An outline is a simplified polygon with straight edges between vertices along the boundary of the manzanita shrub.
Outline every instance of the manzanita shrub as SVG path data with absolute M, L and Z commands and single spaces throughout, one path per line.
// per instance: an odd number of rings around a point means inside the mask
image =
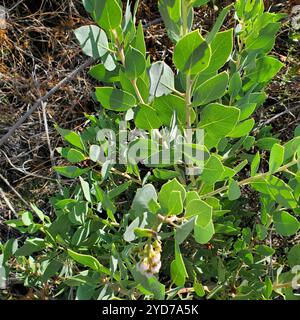
M 295 129 L 295 138 L 283 144 L 269 127 L 257 127 L 253 115 L 266 101 L 265 88 L 284 65 L 271 53 L 283 15 L 265 12 L 263 0 L 240 0 L 223 9 L 209 32 L 199 29 L 193 30 L 193 8 L 206 4 L 208 0 L 158 0 L 158 6 L 169 37 L 174 44 L 172 66 L 162 61 L 151 62 L 145 43 L 142 23 L 135 20 L 139 1 L 134 7 L 128 2 L 123 12 L 121 0 L 83 0 L 83 5 L 96 23 L 75 29 L 75 34 L 85 54 L 98 59 L 99 63 L 90 69 L 89 74 L 99 82 L 92 97 L 100 104 L 96 115 L 87 115 L 87 124 L 80 133 L 60 128 L 56 128 L 67 143 L 57 150 L 70 164 L 53 168 L 65 178 L 63 190 L 50 200 L 55 212 L 46 214 L 32 204 L 32 210 L 21 212 L 20 220 L 11 220 L 6 223 L 24 235 L 19 239 L 11 239 L 3 246 L 0 258 L 2 287 L 8 284 L 12 274 L 27 286 L 34 288 L 38 298 L 41 292 L 55 298 L 98 299 L 299 299 L 300 244 L 291 241 L 300 228 L 299 217 L 300 176 L 299 167 L 300 145 L 300 129 Z M 180 162 L 176 156 L 179 146 L 186 147 Z M 224 22 L 230 15 L 232 28 L 223 29 Z M 194 132 L 202 133 L 201 142 L 195 140 Z

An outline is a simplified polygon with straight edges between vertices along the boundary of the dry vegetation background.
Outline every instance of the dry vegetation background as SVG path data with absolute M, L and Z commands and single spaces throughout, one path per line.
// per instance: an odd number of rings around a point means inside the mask
M 81 4 L 81 0 L 0 0 L 0 138 L 36 101 L 61 80 L 86 60 L 74 38 L 73 30 L 80 26 L 91 23 Z M 55 152 L 51 160 L 49 148 L 53 150 L 62 143 L 54 127 L 54 123 L 64 128 L 70 128 L 81 131 L 85 124 L 84 113 L 96 113 L 98 108 L 91 98 L 91 93 L 95 84 L 86 72 L 81 72 L 75 79 L 52 96 L 44 107 L 34 112 L 0 149 L 0 240 L 4 241 L 13 233 L 3 223 L 4 219 L 13 218 L 21 208 L 26 207 L 29 202 L 34 202 L 46 211 L 50 209 L 49 196 L 57 191 L 56 177 L 51 168 L 53 163 L 59 164 L 61 160 Z M 269 97 L 265 105 L 255 116 L 260 127 L 270 125 L 283 141 L 290 139 L 299 120 L 300 103 L 299 98 L 300 85 L 299 36 L 295 23 L 297 14 L 300 15 L 299 1 L 270 0 L 264 2 L 271 11 L 288 13 L 278 38 L 273 54 L 287 65 L 268 88 Z M 153 60 L 163 59 L 170 63 L 172 54 L 172 45 L 166 36 L 157 11 L 157 1 L 141 0 L 138 15 L 145 25 L 145 34 L 150 55 Z M 196 12 L 195 26 L 202 26 L 204 31 L 209 30 L 220 8 L 232 1 L 215 1 L 215 6 L 212 5 Z M 234 22 L 230 19 L 228 26 Z

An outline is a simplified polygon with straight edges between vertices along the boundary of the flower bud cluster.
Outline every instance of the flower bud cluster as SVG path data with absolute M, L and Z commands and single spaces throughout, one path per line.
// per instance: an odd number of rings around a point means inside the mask
M 137 265 L 137 268 L 140 272 L 148 277 L 152 277 L 154 275 L 158 274 L 161 267 L 161 244 L 159 241 L 155 240 L 153 244 L 146 244 L 141 252 L 139 253 L 140 261 Z

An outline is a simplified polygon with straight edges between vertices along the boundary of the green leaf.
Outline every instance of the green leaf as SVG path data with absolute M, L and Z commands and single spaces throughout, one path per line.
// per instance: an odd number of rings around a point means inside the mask
M 239 199 L 241 195 L 241 193 L 239 185 L 236 180 L 231 179 L 229 183 L 228 195 L 228 199 L 231 201 L 233 201 Z
M 265 240 L 268 234 L 267 228 L 264 225 L 258 224 L 256 226 L 256 231 L 258 239 L 262 241 Z
M 103 56 L 108 52 L 109 48 L 108 40 L 105 32 L 98 27 L 94 25 L 90 25 L 88 26 L 83 26 L 75 30 L 75 35 L 82 49 L 85 54 L 91 57 L 98 58 Z
M 89 202 L 93 201 L 91 199 L 90 188 L 88 182 L 87 182 L 80 177 L 79 178 L 81 186 L 85 199 Z
M 291 236 L 295 234 L 300 228 L 300 224 L 298 220 L 293 216 L 287 212 L 285 211 L 278 211 L 273 214 L 273 219 L 276 232 L 280 234 L 282 236 Z
M 16 251 L 15 254 L 17 257 L 20 256 L 29 256 L 36 252 L 38 252 L 46 248 L 46 244 L 44 239 L 37 238 L 31 239 L 27 238 L 23 246 Z
M 168 211 L 170 208 L 171 210 L 170 206 L 172 205 L 169 201 L 169 200 L 171 196 L 172 192 L 176 192 L 176 191 L 180 192 L 181 200 L 182 201 L 184 201 L 186 196 L 186 192 L 184 187 L 179 183 L 177 179 L 174 179 L 164 184 L 161 189 L 158 196 L 159 202 L 162 208 Z
M 196 199 L 189 201 L 186 207 L 185 218 L 187 218 L 187 219 L 194 216 L 203 215 L 209 217 L 209 221 L 210 219 L 211 221 L 213 208 L 205 202 L 199 199 Z
M 229 107 L 219 104 L 210 104 L 204 108 L 200 115 L 200 120 L 199 127 L 205 130 L 205 143 L 208 148 L 216 146 L 221 139 L 229 134 L 235 127 L 238 121 L 240 113 L 239 109 L 233 107 Z
M 76 230 L 71 239 L 71 241 L 72 245 L 76 246 L 80 246 L 82 242 L 84 242 L 88 237 L 90 233 L 91 225 L 91 220 L 81 226 Z
M 133 200 L 132 205 L 132 209 L 138 214 L 140 214 L 144 212 L 149 211 L 149 202 L 152 200 L 157 201 L 157 195 L 156 190 L 153 185 L 149 184 L 148 184 L 138 189 Z
M 97 87 L 95 92 L 97 100 L 100 102 L 103 107 L 109 110 L 118 111 L 126 111 L 132 108 L 136 105 L 136 100 L 134 96 L 129 93 L 122 90 L 109 87 Z
M 192 218 L 185 222 L 177 228 L 176 227 L 175 234 L 175 240 L 178 244 L 179 245 L 185 241 L 185 240 L 189 235 L 193 229 L 194 227 L 195 220 L 196 219 Z
M 285 148 L 284 157 L 284 161 L 286 161 L 293 157 L 300 145 L 300 136 L 298 137 L 296 137 L 293 139 L 284 144 L 284 150 Z
M 249 134 L 253 128 L 255 124 L 255 120 L 253 119 L 248 119 L 248 120 L 241 122 L 227 135 L 232 138 L 237 138 L 245 136 Z
M 205 296 L 205 292 L 202 284 L 196 281 L 195 281 L 193 286 L 196 294 L 197 294 L 197 296 L 201 297 Z
M 5 265 L 5 264 L 16 251 L 17 251 L 18 247 L 18 240 L 16 239 L 10 238 L 4 245 L 2 251 L 3 256 L 2 261 L 2 263 L 0 258 L 0 268 Z M 0 256 L 1 258 L 1 254 Z
M 213 40 L 215 37 L 217 33 L 220 29 L 229 11 L 232 6 L 232 4 L 224 8 L 223 9 L 219 15 L 212 29 L 209 33 L 206 38 L 207 43 L 210 44 Z
M 121 25 L 122 19 L 122 9 L 119 4 L 120 3 L 116 0 L 103 0 L 99 1 L 95 1 L 94 10 L 94 15 L 96 20 L 99 25 L 107 31 L 111 31 L 115 29 Z
M 50 261 L 46 268 L 43 272 L 41 279 L 42 282 L 46 282 L 58 272 L 63 266 L 63 265 L 60 261 L 56 260 L 51 260 L 53 261 Z
M 252 183 L 251 184 L 254 189 L 264 194 L 270 195 L 272 199 L 276 201 L 278 203 L 287 208 L 295 208 L 297 207 L 297 203 L 294 197 L 293 192 L 293 191 L 285 182 L 274 176 L 270 176 L 268 177 Z
M 88 71 L 89 75 L 96 79 L 96 80 L 107 83 L 111 83 L 119 81 L 119 68 L 116 68 L 112 71 L 108 71 L 103 64 L 98 64 L 94 66 Z
M 188 191 L 186 195 L 186 200 L 185 202 L 186 208 L 190 202 L 197 199 L 200 199 L 200 197 L 197 191 Z
M 32 209 L 34 212 L 43 223 L 44 220 L 46 219 L 44 218 L 49 219 L 36 205 L 31 203 L 30 205 Z
M 155 238 L 157 237 L 157 233 L 154 230 L 150 229 L 139 228 L 135 228 L 134 230 L 134 234 L 138 237 L 143 238 L 143 237 L 150 238 Z
M 99 262 L 95 257 L 88 255 L 82 254 L 75 252 L 72 250 L 68 249 L 68 254 L 71 258 L 77 262 L 82 265 L 90 268 L 98 272 L 99 273 L 103 273 L 109 275 L 110 275 L 110 271 Z
M 199 7 L 207 3 L 209 0 L 194 0 L 193 5 L 195 7 Z
M 156 109 L 157 114 L 162 123 L 167 126 L 170 126 L 172 118 L 175 114 L 178 125 L 185 125 L 185 101 L 183 98 L 173 95 L 165 95 L 167 96 L 162 96 L 154 99 L 152 106 Z
M 276 38 L 276 34 L 282 25 L 279 23 L 270 23 L 260 30 L 253 30 L 253 32 L 246 38 L 245 45 L 247 51 L 249 52 L 253 51 L 261 53 L 262 52 L 267 53 L 273 48 Z M 257 28 L 256 24 L 254 24 L 254 28 Z
M 74 178 L 76 178 L 82 175 L 88 171 L 89 169 L 90 168 L 81 169 L 77 167 L 73 166 L 67 166 L 65 167 L 61 166 L 57 166 L 52 168 L 61 175 L 65 177 L 73 179 Z
M 276 143 L 276 144 L 273 145 L 271 150 L 269 164 L 269 173 L 272 174 L 276 172 L 280 167 L 283 163 L 284 159 L 284 147 Z
M 182 213 L 183 209 L 183 202 L 181 196 L 181 192 L 179 191 L 172 191 L 169 196 L 168 203 L 168 215 L 178 215 Z
M 210 44 L 211 50 L 211 57 L 210 62 L 206 70 L 205 69 L 205 73 L 211 73 L 218 70 L 223 67 L 225 63 L 226 63 L 230 56 L 233 48 L 233 29 L 231 29 L 226 31 L 217 33 L 216 35 Z
M 165 286 L 158 281 L 156 277 L 152 276 L 153 277 L 148 277 L 138 271 L 135 268 L 131 271 L 135 281 L 139 284 L 138 287 L 141 285 L 143 290 L 143 288 L 154 295 L 154 299 L 159 300 L 164 300 L 165 298 Z M 138 289 L 141 290 L 141 288 Z M 146 294 L 149 295 L 149 293 Z
M 246 75 L 251 81 L 244 87 L 244 90 L 248 90 L 253 84 L 264 83 L 266 83 L 270 81 L 280 70 L 284 65 L 281 62 L 274 58 L 270 56 L 266 56 L 256 60 L 256 63 L 255 68 L 251 69 Z
M 108 197 L 111 199 L 113 199 L 117 197 L 124 192 L 130 187 L 132 183 L 131 181 L 127 181 L 127 182 L 121 184 L 108 192 Z
M 209 242 L 213 236 L 215 232 L 213 223 L 212 221 L 208 222 L 209 223 L 204 226 L 202 225 L 204 224 L 202 221 L 201 216 L 197 216 L 195 223 L 194 229 L 194 233 L 195 239 L 197 242 L 201 244 L 205 244 Z M 203 221 L 206 222 L 206 221 L 207 220 Z
M 174 74 L 172 70 L 166 63 L 162 62 L 157 62 L 152 64 L 149 70 L 150 86 L 150 96 L 153 97 L 159 97 L 161 96 L 170 94 L 174 89 Z
M 152 106 L 146 105 L 140 105 L 135 115 L 135 123 L 136 127 L 141 129 L 148 130 L 157 129 L 162 126 L 162 123 L 156 111 Z
M 178 269 L 177 265 L 176 260 L 173 260 L 171 263 L 170 268 L 171 278 L 172 280 L 177 286 L 182 287 L 184 286 L 185 282 L 185 278 L 180 272 Z
M 90 148 L 89 153 L 89 157 L 91 161 L 96 162 L 100 161 L 101 157 L 101 147 L 98 145 L 91 145 Z
M 123 91 L 127 91 L 126 92 L 131 94 L 137 98 L 139 100 L 140 100 L 139 96 L 137 94 L 132 82 L 124 72 L 120 70 L 120 74 L 119 75 L 120 81 Z M 146 80 L 141 77 L 139 77 L 136 81 L 136 85 L 138 89 L 143 100 L 147 102 L 149 97 L 149 86 L 148 79 L 146 79 Z
M 191 4 L 187 1 L 175 0 L 158 0 L 158 6 L 160 14 L 163 19 L 168 34 L 171 39 L 176 42 L 182 37 L 183 33 L 183 24 L 182 13 L 187 17 L 187 29 L 190 30 L 192 26 L 193 20 L 193 12 Z
M 257 152 L 252 161 L 251 166 L 251 177 L 255 176 L 257 172 L 260 165 L 260 156 L 259 152 Z
M 138 78 L 138 77 L 144 73 L 146 66 L 146 61 L 144 55 L 138 50 L 132 47 L 130 47 L 126 53 L 125 60 L 125 74 L 126 74 L 128 78 L 133 80 Z
M 134 231 L 135 229 L 140 227 L 144 227 L 144 226 L 143 222 L 142 224 L 139 217 L 138 217 L 134 219 L 127 227 L 123 235 L 123 239 L 128 242 L 131 242 L 135 240 L 136 239 L 136 235 Z
M 71 150 L 70 148 L 67 154 L 67 160 L 72 163 L 78 163 L 84 160 L 85 160 L 85 155 L 80 151 L 76 149 L 71 148 Z
M 33 221 L 33 217 L 31 213 L 31 212 L 26 211 L 22 214 L 22 218 L 21 218 L 23 223 L 25 226 L 29 226 L 34 223 Z
M 85 221 L 88 213 L 88 203 L 83 201 L 80 201 L 74 204 L 69 212 L 68 217 L 69 219 L 73 224 L 80 225 L 84 224 Z
M 178 41 L 175 47 L 174 52 L 173 59 L 174 63 L 178 70 L 182 72 L 187 74 L 194 75 L 206 69 L 209 64 L 211 55 L 211 50 L 208 44 L 200 34 L 199 30 L 194 30 L 196 31 L 191 32 Z
M 182 256 L 180 250 L 180 248 L 177 242 L 175 240 L 175 260 L 178 272 L 179 272 L 182 277 L 187 278 L 188 276 L 188 275 Z
M 136 35 L 134 39 L 131 44 L 132 46 L 140 52 L 141 52 L 144 57 L 146 57 L 146 46 L 145 42 L 144 33 L 142 22 L 143 21 L 139 21 L 139 23 L 138 27 L 136 31 Z
M 247 118 L 253 114 L 257 107 L 257 104 L 255 103 L 244 103 L 246 104 L 238 105 L 238 109 L 239 108 L 241 113 L 240 114 L 240 121 L 247 119 Z
M 242 88 L 242 82 L 241 77 L 239 72 L 235 72 L 231 77 L 229 83 L 228 93 L 230 94 L 232 100 L 235 96 L 236 98 Z
M 213 154 L 205 164 L 204 169 L 201 176 L 201 180 L 205 182 L 210 185 L 212 185 L 219 180 L 225 170 L 223 165 L 219 159 L 215 156 Z
M 297 244 L 291 248 L 288 254 L 288 263 L 291 268 L 293 268 L 295 266 L 300 265 L 300 244 Z
M 276 251 L 272 248 L 268 246 L 264 245 L 256 245 L 255 248 L 256 252 L 263 256 L 268 257 L 268 256 L 272 256 L 275 252 Z
M 62 129 L 58 127 L 56 127 L 57 130 L 62 137 L 68 142 L 74 146 L 84 151 L 85 149 L 85 147 L 81 139 L 80 135 L 79 135 L 73 131 L 65 129 Z
M 83 4 L 84 7 L 87 12 L 92 13 L 94 9 L 94 0 L 82 0 Z
M 210 102 L 218 99 L 223 96 L 226 90 L 228 83 L 229 78 L 227 72 L 223 72 L 208 80 L 194 90 L 193 97 L 193 105 L 196 106 L 200 105 L 204 105 Z
M 153 172 L 154 176 L 159 179 L 164 180 L 170 180 L 179 176 L 180 175 L 179 172 L 163 169 L 154 169 Z
M 277 139 L 272 137 L 265 137 L 267 138 L 262 138 L 258 140 L 257 141 L 257 145 L 260 149 L 265 150 L 271 150 L 274 144 L 281 142 Z

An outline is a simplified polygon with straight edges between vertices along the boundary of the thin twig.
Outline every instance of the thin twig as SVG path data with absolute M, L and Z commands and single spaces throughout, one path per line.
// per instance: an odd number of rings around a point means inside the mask
M 41 102 L 42 108 L 43 117 L 44 125 L 46 136 L 48 147 L 49 148 L 50 160 L 53 168 L 56 164 L 54 158 L 54 152 L 51 146 L 51 142 L 50 141 L 48 125 L 47 118 L 46 107 L 47 103 L 43 102 Z M 63 195 L 63 192 L 61 182 L 61 178 L 58 172 L 56 171 L 55 170 L 56 174 L 58 187 L 60 191 L 61 195 Z
M 90 58 L 82 64 L 62 80 L 42 97 L 38 99 L 32 107 L 13 125 L 9 130 L 0 140 L 0 146 L 4 144 L 14 133 L 24 122 L 35 110 L 39 107 L 41 103 L 47 101 L 48 98 L 56 92 L 64 85 L 68 83 L 80 72 L 92 64 L 95 63 L 96 59 L 92 58 Z
M 7 185 L 16 195 L 29 209 L 30 206 L 29 205 L 18 192 L 9 182 L 0 172 L 0 177 Z
M 52 181 L 56 181 L 55 179 L 47 177 L 33 173 L 26 171 L 28 170 L 22 169 L 20 168 L 15 166 L 11 161 L 7 155 L 3 150 L 0 150 L 4 155 L 8 163 L 9 163 L 12 168 L 18 171 L 27 176 L 31 176 L 36 178 L 48 180 Z
M 292 113 L 291 112 L 296 110 L 296 109 L 300 108 L 300 105 L 298 105 L 292 108 L 288 109 L 286 109 L 286 110 L 282 112 L 277 114 L 271 118 L 265 121 L 261 124 L 258 126 L 261 127 L 269 124 L 278 118 L 288 113 Z
M 4 192 L 0 186 L 0 193 L 4 200 L 6 204 L 10 209 L 16 217 L 18 217 L 16 212 L 9 200 L 6 196 Z

